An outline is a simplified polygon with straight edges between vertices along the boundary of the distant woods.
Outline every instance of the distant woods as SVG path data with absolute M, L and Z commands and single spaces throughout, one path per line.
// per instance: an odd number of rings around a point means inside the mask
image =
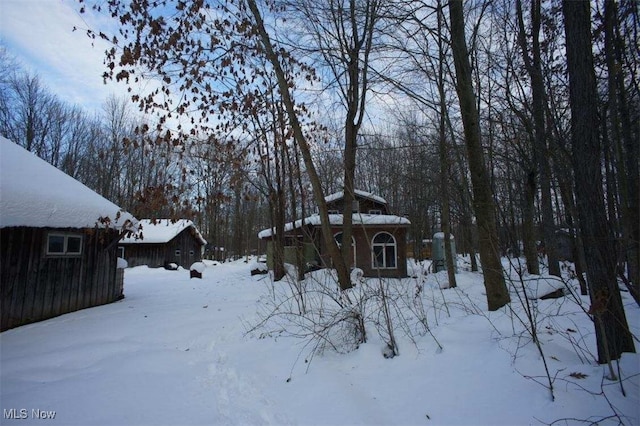
M 86 111 L 80 106 L 67 103 L 49 89 L 42 78 L 23 69 L 18 62 L 0 46 L 0 134 L 35 154 L 139 218 L 188 218 L 196 220 L 201 229 L 221 247 L 226 247 L 228 252 L 244 254 L 249 240 L 254 245 L 257 223 L 246 229 L 247 220 L 257 216 L 257 200 L 238 190 L 240 184 L 236 148 L 210 150 L 203 144 L 186 158 L 183 147 L 177 147 L 160 139 L 159 133 L 150 128 L 155 126 L 143 116 L 127 98 L 108 97 L 99 111 Z
M 156 94 L 133 94 L 133 100 L 107 99 L 101 112 L 90 113 L 63 102 L 34 75 L 18 70 L 4 54 L 1 65 L 0 132 L 140 217 L 187 216 L 194 219 L 211 243 L 237 256 L 260 251 L 256 235 L 261 228 L 278 227 L 317 211 L 319 196 L 353 187 L 385 197 L 394 213 L 410 218 L 409 247 L 416 258 L 423 256 L 426 240 L 446 226 L 455 237 L 457 252 L 471 254 L 469 267 L 476 270 L 479 241 L 490 242 L 492 254 L 524 256 L 529 272 L 547 271 L 559 275 L 562 259 L 571 258 L 587 293 L 585 244 L 601 244 L 615 253 L 608 265 L 639 301 L 639 243 L 640 37 L 638 9 L 635 0 L 591 2 L 589 30 L 581 35 L 595 56 L 588 66 L 595 77 L 595 94 L 590 100 L 597 136 L 590 148 L 600 172 L 598 179 L 580 183 L 584 169 L 574 151 L 572 116 L 581 110 L 570 97 L 564 16 L 561 1 L 484 0 L 457 2 L 464 22 L 452 22 L 446 1 L 339 1 L 319 7 L 315 2 L 198 2 L 170 1 L 157 9 L 132 7 L 142 2 L 114 1 L 81 8 L 120 18 L 115 34 L 87 31 L 114 44 L 106 54 L 105 78 L 134 83 L 144 72 L 158 84 Z M 584 193 L 590 187 L 598 187 L 600 222 L 584 224 Z M 456 73 L 452 29 L 466 45 L 464 73 Z M 477 110 L 466 134 L 460 97 L 465 105 Z M 607 227 L 606 233 L 582 232 L 592 226 Z M 480 140 L 470 150 L 468 133 Z M 475 182 L 483 182 L 481 198 Z M 320 194 L 312 176 L 319 177 Z

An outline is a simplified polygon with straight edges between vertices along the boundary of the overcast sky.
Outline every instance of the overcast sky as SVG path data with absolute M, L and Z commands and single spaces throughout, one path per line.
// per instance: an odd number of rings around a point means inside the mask
M 97 17 L 89 14 L 81 16 L 78 12 L 78 0 L 0 0 L 0 41 L 7 49 L 10 55 L 15 56 L 28 71 L 36 73 L 53 94 L 65 101 L 82 107 L 88 112 L 98 109 L 110 94 L 124 96 L 126 92 L 123 85 L 114 83 L 104 84 L 101 76 L 104 71 L 103 58 L 107 44 L 101 40 L 95 40 L 93 46 L 85 31 L 88 25 L 95 29 L 107 23 L 97 21 Z M 74 26 L 79 29 L 74 32 Z

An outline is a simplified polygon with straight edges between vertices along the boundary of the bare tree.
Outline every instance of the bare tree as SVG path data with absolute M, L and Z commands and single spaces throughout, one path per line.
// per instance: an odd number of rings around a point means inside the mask
M 312 69 L 293 56 L 281 45 L 275 44 L 256 2 L 252 0 L 220 3 L 171 1 L 160 5 L 137 0 L 129 2 L 116 0 L 106 4 L 94 3 L 93 10 L 106 12 L 120 21 L 118 34 L 108 36 L 102 32 L 88 31 L 89 37 L 101 37 L 114 44 L 106 53 L 106 66 L 105 79 L 114 79 L 134 84 L 141 76 L 157 79 L 159 88 L 148 93 L 135 93 L 132 98 L 144 112 L 155 111 L 160 116 L 155 129 L 162 132 L 155 141 L 183 147 L 193 133 L 212 134 L 227 142 L 231 132 L 245 130 L 255 106 L 254 86 L 265 84 L 264 73 L 274 73 L 292 132 L 300 149 L 322 219 L 322 231 L 325 242 L 338 273 L 340 286 L 347 289 L 351 286 L 349 274 L 330 229 L 324 196 L 311 154 L 311 148 L 298 115 L 297 105 L 292 93 L 296 87 L 296 78 L 312 82 L 317 80 Z M 188 125 L 179 124 L 172 133 L 163 127 L 177 115 L 187 119 Z M 83 12 L 89 10 L 84 6 L 80 6 Z M 265 71 L 264 64 L 271 68 Z
M 67 145 L 59 166 L 61 170 L 72 177 L 79 179 L 80 167 L 83 154 L 84 155 L 86 147 L 91 143 L 91 120 L 87 114 L 78 107 L 74 107 L 69 111 L 68 118 L 68 124 L 65 130 L 65 136 L 67 140 Z
M 339 101 L 344 110 L 343 145 L 344 194 L 345 212 L 349 212 L 354 199 L 354 185 L 358 140 L 358 135 L 363 123 L 371 84 L 369 68 L 384 2 L 377 0 L 339 0 L 326 3 L 309 0 L 291 2 L 290 6 L 298 20 L 306 30 L 302 40 L 295 42 L 298 48 L 317 61 L 315 66 L 329 75 L 325 84 L 326 89 L 337 92 Z M 352 233 L 352 214 L 344 214 L 342 227 L 343 237 L 346 241 L 350 241 Z M 342 244 L 343 262 L 349 266 L 352 256 L 350 244 Z
M 56 99 L 42 83 L 38 76 L 19 71 L 11 76 L 8 83 L 8 90 L 3 94 L 4 100 L 2 105 L 5 110 L 1 113 L 4 118 L 2 125 L 3 134 L 29 151 L 36 153 L 38 156 L 46 158 L 47 144 L 51 122 L 48 116 L 51 110 L 51 105 Z
M 479 245 L 479 252 L 484 274 L 484 282 L 486 290 L 489 310 L 496 310 L 508 303 L 510 299 L 505 282 L 500 259 L 499 244 L 496 227 L 495 204 L 483 152 L 478 110 L 472 84 L 471 73 L 465 36 L 463 8 L 462 0 L 451 0 L 449 4 L 449 8 L 451 31 L 451 43 L 457 79 L 456 89 L 458 94 L 463 123 L 474 197 L 474 208 L 478 223 Z
M 337 272 L 339 284 L 342 290 L 346 290 L 352 286 L 348 267 L 333 236 L 330 226 L 327 206 L 317 172 L 312 158 L 308 141 L 303 132 L 300 121 L 295 109 L 295 104 L 290 92 L 290 82 L 274 49 L 271 38 L 265 26 L 261 13 L 254 0 L 247 0 L 248 6 L 255 21 L 255 28 L 260 37 L 261 43 L 267 58 L 273 67 L 277 80 L 278 87 L 290 121 L 294 137 L 301 151 L 305 166 L 309 175 L 315 199 L 318 206 L 321 219 L 321 228 L 324 241 Z
M 449 174 L 450 164 L 446 134 L 446 123 L 448 115 L 446 104 L 445 85 L 445 44 L 442 29 L 444 21 L 443 11 L 443 7 L 440 0 L 438 0 L 437 18 L 438 24 L 437 29 L 438 59 L 437 83 L 439 99 L 439 111 L 438 138 L 439 142 L 438 146 L 439 154 L 441 190 L 441 224 L 444 235 L 445 262 L 448 275 L 449 285 L 452 288 L 457 286 L 455 274 L 456 269 L 455 260 L 452 256 L 450 207 L 449 190 Z
M 624 21 L 633 19 L 634 9 L 638 20 L 638 10 L 629 4 L 621 4 L 624 13 L 630 15 L 627 19 L 621 19 L 618 4 L 614 1 L 604 1 L 604 10 L 605 58 L 607 71 L 608 119 L 612 142 L 617 163 L 617 177 L 623 238 L 621 243 L 622 259 L 626 258 L 630 283 L 629 288 L 637 303 L 640 303 L 640 197 L 638 162 L 639 151 L 637 140 L 633 135 L 633 127 L 630 109 L 629 98 L 634 97 L 633 92 L 627 94 L 627 84 L 625 84 L 625 69 L 634 69 L 634 67 L 625 67 L 625 59 L 626 41 L 622 35 L 621 27 Z M 639 76 L 631 76 L 631 82 Z M 639 97 L 636 91 L 635 98 Z M 608 183 L 613 179 L 607 179 Z
M 623 352 L 635 352 L 633 340 L 626 318 L 616 278 L 616 261 L 613 246 L 613 236 L 607 223 L 602 186 L 598 184 L 602 179 L 600 155 L 601 151 L 597 108 L 593 100 L 597 98 L 597 92 L 592 49 L 590 6 L 588 2 L 565 1 L 563 3 L 563 13 L 565 20 L 566 47 L 570 86 L 572 159 L 575 177 L 576 202 L 587 265 L 587 276 L 591 301 L 589 313 L 594 316 L 598 351 L 599 363 L 607 363 L 612 360 L 619 359 Z
M 286 196 L 287 164 L 286 160 L 287 142 L 287 134 L 285 114 L 282 104 L 278 101 L 270 101 L 272 114 L 266 126 L 258 122 L 258 127 L 262 129 L 261 139 L 263 139 L 260 149 L 261 169 L 267 189 L 267 196 L 273 229 L 272 247 L 274 280 L 279 281 L 285 276 L 286 272 L 284 263 L 286 208 Z M 260 117 L 255 117 L 256 121 L 260 121 Z M 266 98 L 271 95 L 265 94 Z
M 541 0 L 534 0 L 530 3 L 531 37 L 531 47 L 528 46 L 527 35 L 523 15 L 521 0 L 516 0 L 516 9 L 519 29 L 518 38 L 525 66 L 531 81 L 532 107 L 534 130 L 534 153 L 538 180 L 541 192 L 542 216 L 542 226 L 549 271 L 551 275 L 560 276 L 560 270 L 557 250 L 551 193 L 551 170 L 549 164 L 549 155 L 547 131 L 545 121 L 546 102 L 547 97 L 544 84 L 540 48 L 541 12 Z M 528 174 L 528 185 L 533 186 L 531 180 L 535 181 L 535 177 Z

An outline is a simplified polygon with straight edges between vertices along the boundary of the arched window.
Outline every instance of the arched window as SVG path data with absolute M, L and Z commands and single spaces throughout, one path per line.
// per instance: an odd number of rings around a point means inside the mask
M 386 232 L 380 232 L 373 237 L 372 244 L 372 267 L 375 269 L 383 269 L 388 268 L 392 269 L 397 267 L 397 246 L 395 238 L 390 234 Z
M 356 249 L 355 240 L 353 236 L 351 238 L 351 250 L 353 258 L 352 259 L 352 265 L 349 266 L 356 266 Z M 343 233 L 339 232 L 334 235 L 334 238 L 340 249 L 342 247 L 342 243 Z

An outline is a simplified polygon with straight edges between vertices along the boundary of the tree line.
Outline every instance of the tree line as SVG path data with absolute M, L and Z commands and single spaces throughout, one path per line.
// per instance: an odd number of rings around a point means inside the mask
M 232 161 L 236 153 L 232 146 L 227 152 L 219 150 L 208 152 L 202 143 L 199 152 L 192 152 L 187 159 L 183 158 L 182 148 L 163 143 L 149 143 L 154 133 L 143 130 L 150 127 L 150 117 L 138 112 L 127 98 L 119 98 L 113 95 L 103 101 L 100 111 L 87 111 L 81 106 L 67 103 L 49 89 L 39 75 L 27 71 L 2 47 L 0 53 L 0 68 L 2 75 L 0 82 L 0 134 L 25 148 L 139 218 L 186 218 L 194 220 L 210 241 L 239 255 L 247 249 L 246 237 L 236 244 L 247 224 L 245 218 L 256 217 L 261 205 L 257 200 L 244 198 L 244 194 L 236 190 L 239 176 Z M 255 223 L 247 232 L 253 245 L 254 230 L 259 226 Z M 187 167 L 191 178 L 187 181 L 181 178 Z M 250 249 L 258 250 L 254 244 Z
M 79 6 L 83 13 L 107 14 L 119 20 L 115 30 L 84 28 L 89 37 L 101 37 L 113 46 L 105 52 L 105 79 L 135 83 L 143 78 L 156 80 L 159 89 L 132 95 L 132 101 L 155 121 L 86 120 L 97 125 L 80 146 L 82 155 L 104 168 L 104 176 L 69 159 L 82 181 L 137 214 L 189 214 L 196 218 L 210 241 L 230 247 L 236 255 L 260 250 L 254 234 L 262 227 L 274 227 L 282 237 L 285 223 L 317 211 L 323 219 L 323 235 L 342 289 L 349 289 L 349 245 L 338 246 L 331 235 L 324 195 L 344 189 L 346 204 L 356 187 L 384 196 L 394 211 L 411 219 L 410 239 L 415 254 L 435 230 L 454 234 L 460 251 L 471 254 L 472 268 L 477 269 L 476 253 L 484 272 L 489 308 L 497 309 L 510 301 L 498 258 L 506 253 L 525 256 L 529 273 L 562 273 L 556 239 L 560 230 L 566 231 L 574 243 L 575 269 L 584 293 L 591 295 L 593 312 L 610 336 L 623 336 L 600 353 L 601 359 L 614 358 L 633 344 L 619 303 L 618 278 L 639 301 L 639 185 L 640 95 L 639 12 L 635 1 L 562 2 L 558 0 L 390 1 L 365 0 L 313 1 L 116 1 Z M 3 119 L 5 135 L 65 168 L 54 138 L 46 149 L 27 108 L 20 116 L 24 129 L 15 130 Z M 5 100 L 25 102 L 3 82 L 3 113 L 17 114 L 17 108 L 4 108 Z M 147 176 L 127 176 L 137 162 L 148 161 Z M 343 235 L 348 241 L 352 226 L 346 214 Z M 276 262 L 276 278 L 285 274 L 282 259 Z M 542 249 L 545 256 L 542 270 L 538 259 Z

